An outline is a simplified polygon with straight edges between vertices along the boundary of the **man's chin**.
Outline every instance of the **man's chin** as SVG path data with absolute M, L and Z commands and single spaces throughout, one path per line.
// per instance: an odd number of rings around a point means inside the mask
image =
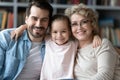
M 36 34 L 32 36 L 35 38 L 40 38 L 45 36 L 45 34 Z

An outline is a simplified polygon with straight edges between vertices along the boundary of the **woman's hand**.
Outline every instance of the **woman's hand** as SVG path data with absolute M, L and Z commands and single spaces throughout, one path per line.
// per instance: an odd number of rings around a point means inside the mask
M 101 45 L 102 43 L 102 41 L 99 35 L 95 35 L 93 39 L 93 48 L 95 48 Z
M 27 25 L 25 24 L 23 25 L 22 25 L 11 32 L 11 39 L 17 40 L 22 34 L 23 32 L 27 27 Z

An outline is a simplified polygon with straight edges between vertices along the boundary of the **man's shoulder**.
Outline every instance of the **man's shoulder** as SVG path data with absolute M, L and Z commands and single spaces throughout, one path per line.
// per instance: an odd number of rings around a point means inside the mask
M 5 29 L 1 31 L 0 32 L 0 44 L 2 48 L 3 46 L 4 50 L 7 46 L 8 48 L 9 43 L 12 41 L 10 35 L 10 34 L 13 29 Z
M 10 29 L 5 29 L 0 31 L 0 34 L 10 34 L 11 31 L 15 30 L 15 28 L 8 28 Z

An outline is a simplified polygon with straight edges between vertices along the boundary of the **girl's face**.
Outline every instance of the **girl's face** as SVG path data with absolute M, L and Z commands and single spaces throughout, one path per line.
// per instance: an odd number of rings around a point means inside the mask
M 73 36 L 80 41 L 87 41 L 92 39 L 93 35 L 92 34 L 93 28 L 91 24 L 91 21 L 88 19 L 84 17 L 79 14 L 76 14 L 76 13 L 72 15 L 71 18 L 71 24 Z
M 64 20 L 55 20 L 52 24 L 51 33 L 52 39 L 56 44 L 61 45 L 66 43 L 69 39 L 69 34 L 70 36 L 69 32 L 68 25 L 66 21 Z

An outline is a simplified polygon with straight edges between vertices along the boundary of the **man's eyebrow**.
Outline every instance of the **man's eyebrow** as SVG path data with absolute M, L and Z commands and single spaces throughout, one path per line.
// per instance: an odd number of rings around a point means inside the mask
M 40 17 L 35 16 L 32 16 L 30 17 L 35 18 L 40 19 L 38 18 Z M 49 19 L 49 17 L 42 17 L 44 18 L 40 18 L 41 19 Z
M 49 19 L 49 17 L 43 17 L 43 19 Z

